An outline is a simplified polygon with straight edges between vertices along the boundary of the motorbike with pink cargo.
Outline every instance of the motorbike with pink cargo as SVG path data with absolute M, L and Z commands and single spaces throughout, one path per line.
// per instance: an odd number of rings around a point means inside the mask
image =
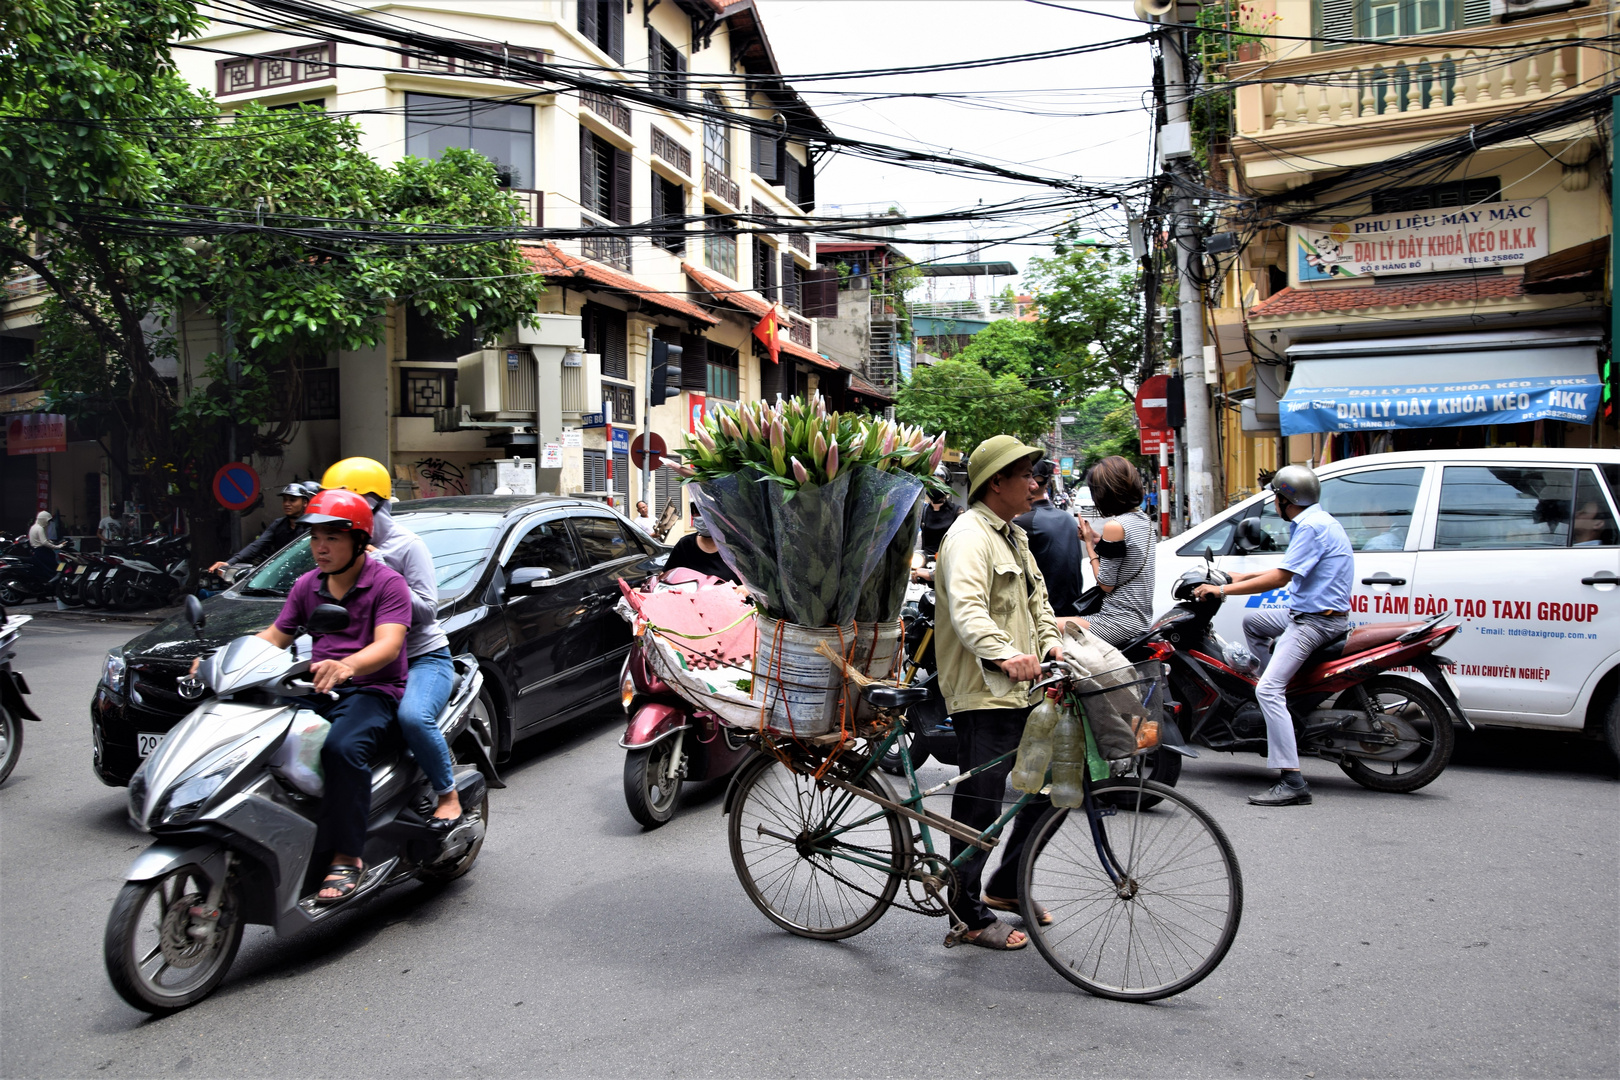
M 626 804 L 633 818 L 647 830 L 668 823 L 678 807 L 684 783 L 717 780 L 730 776 L 750 755 L 751 749 L 713 714 L 688 700 L 659 671 L 646 648 L 648 634 L 659 635 L 688 670 L 720 677 L 736 669 L 746 674 L 751 662 L 755 632 L 752 608 L 734 586 L 686 569 L 677 569 L 637 590 L 622 581 L 619 611 L 638 631 L 621 673 L 621 698 L 628 724 L 619 745 L 627 751 L 623 775 Z

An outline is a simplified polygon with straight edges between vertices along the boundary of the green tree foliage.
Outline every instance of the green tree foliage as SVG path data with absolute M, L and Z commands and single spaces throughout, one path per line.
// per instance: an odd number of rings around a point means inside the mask
M 896 394 L 896 417 L 903 423 L 920 426 L 929 431 L 947 431 L 947 446 L 967 453 L 985 439 L 997 434 L 1012 434 L 1027 442 L 1049 434 L 1056 415 L 1056 401 L 1049 389 L 1029 387 L 1023 377 L 1010 371 L 996 376 L 977 362 L 958 357 L 916 368 L 911 377 Z
M 1091 395 L 1070 409 L 1077 423 L 1065 426 L 1065 434 L 1068 439 L 1078 444 L 1084 467 L 1088 468 L 1107 456 L 1122 456 L 1141 464 L 1139 438 L 1135 422 L 1133 402 L 1129 395 L 1116 388 L 1110 388 Z
M 271 112 L 253 105 L 228 113 L 184 83 L 173 70 L 167 42 L 196 32 L 201 24 L 191 0 L 0 0 L 0 272 L 36 272 L 49 289 L 34 366 L 59 409 L 107 424 L 131 454 L 125 470 L 146 476 L 149 501 L 203 511 L 209 506 L 207 486 L 233 424 L 260 454 L 279 451 L 296 421 L 298 361 L 379 344 L 390 305 L 406 301 L 444 332 L 509 326 L 532 316 L 541 287 L 514 241 L 480 239 L 480 230 L 511 228 L 518 210 L 485 158 L 464 151 L 384 169 L 360 150 L 358 128 L 313 109 Z M 176 381 L 160 374 L 159 361 L 177 354 L 177 341 L 211 317 L 220 323 L 219 348 Z M 459 234 L 455 243 L 411 241 L 422 232 Z
M 1140 365 L 1142 354 L 1142 310 L 1139 279 L 1129 253 L 1084 243 L 1072 229 L 1058 238 L 1052 256 L 1033 259 L 1026 279 L 1037 297 L 1045 334 L 1057 351 L 1067 358 L 1066 374 L 1070 394 L 1083 395 L 1105 387 L 1123 387 Z
M 1073 366 L 1070 358 L 1051 339 L 1043 321 L 1024 322 L 1013 319 L 1001 319 L 993 322 L 971 338 L 958 357 L 978 363 L 994 376 L 1013 374 L 1027 383 L 1043 380 L 1049 389 Z

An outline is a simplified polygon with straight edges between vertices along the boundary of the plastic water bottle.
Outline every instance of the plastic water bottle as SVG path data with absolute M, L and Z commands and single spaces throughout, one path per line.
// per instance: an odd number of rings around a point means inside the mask
M 1030 793 L 1037 793 L 1045 786 L 1047 769 L 1053 757 L 1053 731 L 1060 718 L 1060 712 L 1055 699 L 1055 691 L 1051 691 L 1030 714 L 1026 721 L 1011 779 L 1012 786 L 1017 790 Z
M 1086 743 L 1084 731 L 1074 711 L 1065 709 L 1061 713 L 1053 732 L 1052 741 L 1052 785 L 1050 797 L 1054 806 L 1072 808 L 1081 806 L 1083 799 L 1083 771 L 1086 767 Z

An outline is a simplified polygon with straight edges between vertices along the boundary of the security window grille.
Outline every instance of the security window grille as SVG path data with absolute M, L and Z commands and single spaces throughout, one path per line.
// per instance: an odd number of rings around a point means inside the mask
M 685 100 L 687 80 L 687 59 L 675 45 L 654 30 L 648 29 L 649 49 L 648 63 L 650 88 L 655 92 L 676 100 Z
M 731 174 L 730 126 L 724 120 L 717 117 L 706 117 L 704 121 L 704 161 L 723 176 L 729 178 Z M 705 103 L 713 110 L 725 110 L 725 103 L 717 92 L 710 90 L 704 93 Z
M 626 425 L 633 425 L 637 423 L 636 396 L 633 387 L 615 384 L 604 383 L 602 387 L 604 403 L 611 406 L 613 422 Z
M 685 254 L 686 246 L 684 218 L 686 214 L 686 191 L 684 186 L 669 181 L 656 172 L 652 172 L 652 182 L 653 222 L 665 224 L 651 234 L 653 243 L 675 254 Z
M 1372 193 L 1372 211 L 1376 214 L 1383 214 L 1471 205 L 1476 203 L 1498 201 L 1501 197 L 1500 177 L 1477 177 L 1468 179 L 1418 187 L 1380 191 Z
M 406 95 L 406 153 L 412 156 L 437 160 L 448 147 L 468 148 L 495 162 L 498 182 L 502 187 L 528 189 L 534 187 L 534 107 L 503 102 L 410 93 Z
M 582 328 L 585 344 L 585 351 L 601 354 L 601 375 L 611 378 L 627 379 L 628 356 L 627 339 L 627 317 L 625 312 L 588 302 L 582 310 Z
M 617 0 L 578 0 L 577 28 L 584 37 L 610 56 L 617 63 L 624 63 L 624 6 Z
M 339 369 L 335 367 L 306 369 L 301 373 L 302 397 L 299 419 L 304 421 L 340 419 Z M 451 393 L 453 402 L 454 377 L 452 374 Z
M 777 284 L 777 250 L 761 238 L 755 237 L 752 242 L 753 250 L 753 287 L 763 297 L 772 301 L 776 300 Z
M 733 279 L 737 278 L 737 238 L 732 231 L 735 227 L 730 215 L 711 210 L 706 213 L 705 226 L 705 261 L 707 265 Z
M 454 407 L 455 400 L 456 372 L 440 369 L 418 369 L 406 368 L 400 370 L 401 402 L 399 416 L 431 416 L 437 409 Z M 305 372 L 306 386 L 308 377 L 314 372 Z

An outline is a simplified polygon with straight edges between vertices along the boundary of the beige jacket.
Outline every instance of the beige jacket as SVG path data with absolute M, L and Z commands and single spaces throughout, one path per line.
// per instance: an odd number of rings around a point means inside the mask
M 1061 642 L 1043 578 L 1031 554 L 1024 530 L 999 518 L 982 503 L 975 503 L 947 531 L 936 561 L 936 650 L 941 690 L 952 713 L 970 710 L 1029 707 L 1028 683 L 1015 683 L 997 670 L 987 670 L 980 660 L 1000 660 L 1026 654 L 1042 657 Z

